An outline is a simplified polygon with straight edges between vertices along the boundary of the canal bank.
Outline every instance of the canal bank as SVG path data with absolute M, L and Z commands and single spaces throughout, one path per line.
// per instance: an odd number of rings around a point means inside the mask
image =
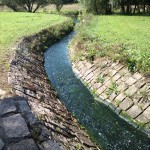
M 10 99 L 14 100 L 16 96 L 19 96 L 19 102 L 24 104 L 24 97 L 26 100 L 26 104 L 29 104 L 32 113 L 36 117 L 29 116 L 28 118 L 33 124 L 27 123 L 25 126 L 29 128 L 28 137 L 26 135 L 22 137 L 16 139 L 12 141 L 7 136 L 2 138 L 4 148 L 6 148 L 14 143 L 14 149 L 16 150 L 18 146 L 22 143 L 22 139 L 32 138 L 32 140 L 36 145 L 36 149 L 45 150 L 50 150 L 48 149 L 57 150 L 67 150 L 74 149 L 72 150 L 80 149 L 87 150 L 85 149 L 99 150 L 95 144 L 91 140 L 87 134 L 80 126 L 76 118 L 72 116 L 65 106 L 59 99 L 56 92 L 53 87 L 45 72 L 44 65 L 44 55 L 43 53 L 48 46 L 54 43 L 60 39 L 73 30 L 73 23 L 71 19 L 67 21 L 62 23 L 54 26 L 48 29 L 46 29 L 37 34 L 28 37 L 24 37 L 18 44 L 15 48 L 16 52 L 10 64 L 10 69 L 8 75 L 8 79 L 13 91 L 13 97 L 10 97 Z M 17 129 L 20 133 L 20 129 L 15 127 L 15 130 L 12 125 L 11 130 L 14 134 Z M 16 123 L 19 128 L 19 120 L 15 119 Z M 10 115 L 16 114 L 17 112 L 13 110 Z M 23 149 L 26 149 L 25 145 L 28 142 L 24 141 L 24 145 Z M 26 113 L 22 113 L 23 116 L 26 120 Z M 33 149 L 32 146 L 32 142 L 28 149 Z M 25 112 L 25 109 L 22 105 L 22 108 Z M 35 118 L 38 121 L 34 122 Z M 15 106 L 18 107 L 18 104 Z M 13 124 L 13 122 L 9 121 Z M 43 127 L 41 130 L 41 126 Z
M 142 149 L 148 150 L 150 145 L 149 144 L 149 140 L 148 136 L 128 123 L 122 119 L 108 107 L 100 102 L 94 100 L 95 99 L 88 89 L 74 73 L 68 55 L 68 44 L 72 37 L 73 37 L 74 32 L 49 48 L 45 53 L 45 68 L 49 78 L 52 84 L 58 93 L 61 100 L 72 114 L 74 114 L 79 121 L 84 127 L 95 141 L 100 145 L 101 145 L 103 149 L 110 150 L 124 150 L 128 149 L 132 150 L 139 149 L 144 150 Z

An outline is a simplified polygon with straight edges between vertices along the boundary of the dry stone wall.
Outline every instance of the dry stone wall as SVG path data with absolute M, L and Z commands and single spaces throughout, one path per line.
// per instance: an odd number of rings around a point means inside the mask
M 95 61 L 91 63 L 85 60 L 83 61 L 76 61 L 72 62 L 73 66 L 73 69 L 76 75 L 88 86 L 92 93 L 93 93 L 100 98 L 99 100 L 110 107 L 113 110 L 123 118 L 134 125 L 136 127 L 141 129 L 145 132 L 150 135 L 150 78 L 146 78 L 137 72 L 133 74 L 130 73 L 126 67 L 118 62 L 113 62 L 106 58 L 102 58 L 99 60 Z
M 28 103 L 28 99 L 24 97 L 15 96 L 10 98 L 6 98 L 0 101 L 0 150 L 39 150 L 39 141 L 38 143 L 36 139 L 34 133 L 36 128 L 37 129 L 39 130 L 38 135 L 40 139 L 40 141 L 48 144 L 53 141 L 48 138 L 49 134 L 47 131 L 45 134 L 45 130 L 47 130 L 44 125 L 41 124 L 32 112 Z M 59 143 L 56 143 L 57 147 L 59 147 Z M 43 143 L 40 145 L 41 146 L 43 146 Z
M 85 131 L 81 129 L 79 124 L 77 120 L 72 116 L 58 98 L 56 92 L 51 85 L 46 74 L 44 67 L 44 55 L 42 51 L 43 39 L 41 36 L 44 37 L 44 41 L 53 37 L 53 41 L 52 43 L 59 39 L 45 31 L 42 32 L 42 33 L 28 37 L 23 39 L 16 48 L 16 53 L 10 64 L 10 69 L 8 75 L 8 80 L 12 87 L 12 91 L 18 96 L 26 98 L 30 106 L 33 113 L 37 119 L 44 128 L 43 130 L 36 125 L 32 130 L 32 136 L 34 140 L 37 144 L 37 149 L 44 150 L 74 150 L 78 149 L 87 150 L 97 150 L 99 149 L 91 140 Z M 19 147 L 24 143 L 31 143 L 34 141 L 20 141 L 19 143 L 15 143 L 14 149 L 12 150 L 17 150 L 17 147 Z M 22 116 L 15 116 L 17 121 L 20 121 L 16 118 L 20 118 Z M 67 28 L 63 33 L 70 32 Z M 4 141 L 0 141 L 1 145 L 3 146 Z M 29 116 L 29 119 L 32 119 L 32 116 Z M 61 33 L 63 31 L 58 31 Z

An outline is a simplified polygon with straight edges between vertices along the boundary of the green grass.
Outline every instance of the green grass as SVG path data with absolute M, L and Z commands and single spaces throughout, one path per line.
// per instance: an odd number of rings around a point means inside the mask
M 23 13 L 5 12 L 0 12 L 0 63 L 3 63 L 4 58 L 7 57 L 6 54 L 11 53 L 10 48 L 8 51 L 7 47 L 8 48 L 19 39 L 23 36 L 31 35 L 32 34 L 37 33 L 43 29 L 47 28 L 51 26 L 62 22 L 66 20 L 67 20 L 67 18 L 62 16 L 46 14 L 42 13 Z
M 54 14 L 58 14 L 66 16 L 71 16 L 75 17 L 79 15 L 80 12 L 77 10 L 62 10 L 59 12 L 55 10 L 51 10 L 53 11 L 49 11 L 46 13 Z
M 115 61 L 115 60 L 119 60 L 128 66 L 128 69 L 132 72 L 136 71 L 137 70 L 144 73 L 150 73 L 150 17 L 148 16 L 121 16 L 118 15 L 114 16 L 87 16 L 84 19 L 77 28 L 77 34 L 72 43 L 78 43 L 76 47 L 77 47 L 76 56 L 78 51 L 82 52 L 82 57 L 84 57 L 89 60 L 96 59 L 99 57 L 105 57 L 107 56 Z

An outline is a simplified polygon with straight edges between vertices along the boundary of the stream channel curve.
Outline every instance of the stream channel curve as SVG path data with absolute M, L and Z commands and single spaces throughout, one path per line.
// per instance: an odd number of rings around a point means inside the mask
M 132 126 L 122 119 L 110 109 L 110 108 L 99 102 L 96 102 L 94 98 L 86 86 L 84 86 L 82 82 L 77 78 L 72 70 L 72 67 L 69 59 L 68 52 L 68 47 L 69 41 L 74 37 L 74 31 L 67 36 L 58 42 L 52 45 L 45 53 L 45 69 L 47 73 L 52 85 L 58 93 L 60 99 L 65 105 L 70 112 L 78 119 L 80 124 L 85 127 L 89 134 L 100 147 L 104 150 L 150 150 L 150 138 L 140 131 Z

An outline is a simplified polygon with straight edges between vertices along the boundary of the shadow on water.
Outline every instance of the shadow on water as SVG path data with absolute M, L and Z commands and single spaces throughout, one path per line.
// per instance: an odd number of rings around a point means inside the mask
M 65 105 L 69 111 L 73 113 L 79 121 L 86 129 L 93 139 L 105 150 L 149 150 L 150 146 L 150 139 L 144 134 L 138 130 L 134 128 L 126 122 L 120 118 L 111 110 L 100 102 L 96 102 L 90 92 L 83 84 L 75 75 L 72 70 L 71 64 L 69 60 L 67 47 L 70 39 L 72 38 L 74 33 L 70 34 L 57 43 L 51 46 L 45 53 L 45 68 L 49 78 L 52 84 L 58 93 L 60 98 Z

